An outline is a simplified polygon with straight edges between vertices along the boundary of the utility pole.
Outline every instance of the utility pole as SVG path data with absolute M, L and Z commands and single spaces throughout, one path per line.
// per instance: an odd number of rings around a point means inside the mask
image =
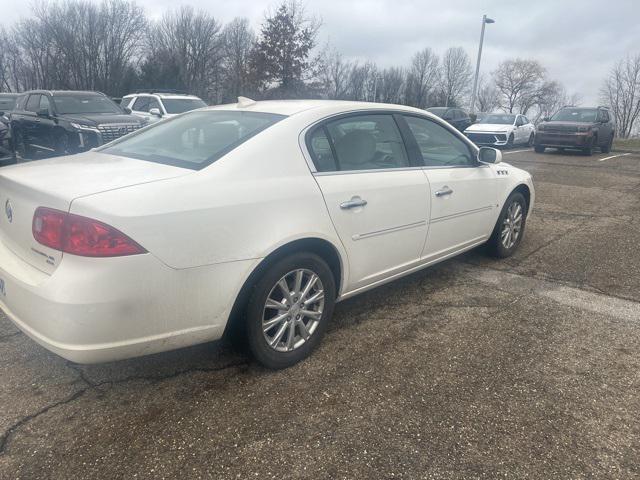
M 479 74 L 481 59 L 484 37 L 485 29 L 485 25 L 495 23 L 495 20 L 488 18 L 486 14 L 484 14 L 482 20 L 481 33 L 478 52 L 477 58 L 477 62 L 472 93 L 472 98 L 470 108 L 470 113 L 474 113 L 477 93 Z

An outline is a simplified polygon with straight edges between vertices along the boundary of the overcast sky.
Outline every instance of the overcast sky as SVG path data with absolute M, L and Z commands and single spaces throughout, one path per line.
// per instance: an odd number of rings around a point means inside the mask
M 481 71 L 488 74 L 504 59 L 514 57 L 538 59 L 546 68 L 550 78 L 561 81 L 570 93 L 580 93 L 584 103 L 597 103 L 599 89 L 603 79 L 615 61 L 629 53 L 640 53 L 640 0 L 446 0 L 306 0 L 308 12 L 321 18 L 323 25 L 321 32 L 322 43 L 328 41 L 348 58 L 375 61 L 381 66 L 406 65 L 414 52 L 428 46 L 440 53 L 450 46 L 461 46 L 466 49 L 475 65 L 482 15 L 486 13 L 497 21 L 487 26 Z M 247 17 L 257 29 L 264 16 L 264 10 L 279 2 L 254 0 L 137 0 L 151 18 L 159 17 L 166 11 L 185 4 L 209 11 L 223 23 L 237 16 Z M 20 18 L 30 16 L 30 0 L 0 0 L 0 25 L 9 26 Z

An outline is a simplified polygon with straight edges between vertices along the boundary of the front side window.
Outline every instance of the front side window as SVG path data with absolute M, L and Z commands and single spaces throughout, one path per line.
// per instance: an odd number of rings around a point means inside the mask
M 56 95 L 52 98 L 55 105 L 55 111 L 59 114 L 83 114 L 90 113 L 121 114 L 122 112 L 118 106 L 113 101 L 106 97 L 99 95 L 84 94 L 68 95 Z
M 176 99 L 170 98 L 165 98 L 163 102 L 165 109 L 168 114 L 177 114 L 205 107 L 207 106 L 205 102 L 199 99 L 193 98 Z
M 152 126 L 114 142 L 99 150 L 104 153 L 198 170 L 209 165 L 253 136 L 269 127 L 285 117 L 281 115 L 263 113 L 216 110 L 193 112 L 167 121 L 159 122 Z
M 327 171 L 328 166 L 344 171 L 370 170 L 409 167 L 408 158 L 402 138 L 392 115 L 385 114 L 351 116 L 330 122 L 326 124 L 324 135 L 328 135 L 325 147 L 321 148 L 322 136 L 312 136 L 312 143 L 311 148 L 318 171 Z M 335 158 L 332 163 L 324 157 L 328 155 L 326 145 L 332 145 Z M 313 137 L 318 147 L 314 150 Z
M 48 97 L 45 95 L 41 95 L 40 100 L 38 112 L 43 112 L 50 113 L 50 103 Z
M 25 110 L 29 112 L 36 113 L 38 112 L 40 104 L 40 99 L 41 95 L 39 94 L 33 94 L 29 96 Z
M 470 149 L 466 143 L 451 132 L 437 123 L 427 119 L 411 116 L 404 116 L 405 119 L 418 145 L 425 166 L 436 166 L 440 167 L 447 166 L 475 166 L 476 163 Z
M 134 103 L 132 110 L 135 111 L 144 112 L 148 112 L 149 110 L 149 97 L 138 97 Z

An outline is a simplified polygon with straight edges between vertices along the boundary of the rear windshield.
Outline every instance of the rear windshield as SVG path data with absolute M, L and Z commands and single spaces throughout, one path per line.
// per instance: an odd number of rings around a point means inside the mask
M 597 113 L 596 109 L 571 108 L 567 108 L 559 111 L 550 119 L 553 121 L 564 121 L 584 123 L 596 122 Z
M 17 94 L 16 96 L 11 96 L 5 95 L 7 96 L 0 96 L 0 111 L 6 112 L 10 111 L 14 109 L 17 98 Z
M 200 99 L 191 98 L 179 99 L 174 99 L 166 98 L 162 100 L 166 111 L 169 114 L 177 114 L 186 112 L 192 110 L 198 109 L 207 106 L 205 102 Z
M 198 170 L 204 168 L 252 137 L 285 117 L 281 115 L 262 113 L 215 110 L 194 112 L 157 123 L 123 139 L 115 142 L 99 150 L 105 153 Z
M 98 113 L 103 113 L 122 114 L 122 110 L 109 98 L 98 95 L 89 95 L 54 95 L 53 98 L 56 112 L 60 114 L 75 114 Z

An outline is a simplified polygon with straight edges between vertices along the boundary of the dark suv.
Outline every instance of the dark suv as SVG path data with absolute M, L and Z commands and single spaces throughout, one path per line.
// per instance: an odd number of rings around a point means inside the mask
M 11 115 L 11 125 L 14 147 L 18 156 L 24 159 L 31 159 L 40 153 L 49 156 L 71 154 L 85 151 L 116 139 L 141 128 L 147 123 L 123 109 L 102 93 L 81 91 L 31 91 L 20 96 Z
M 554 147 L 560 150 L 569 149 L 579 149 L 586 155 L 591 155 L 596 147 L 604 153 L 610 152 L 615 134 L 615 128 L 609 110 L 605 107 L 582 108 L 576 107 L 564 107 L 551 117 L 544 120 L 537 128 L 534 146 L 536 153 L 543 153 L 547 147 Z
M 0 93 L 0 166 L 15 163 L 15 159 L 11 135 L 11 130 L 9 127 L 9 119 L 10 113 L 14 108 L 17 99 L 20 94 L 12 93 Z
M 427 111 L 443 119 L 453 126 L 458 130 L 462 132 L 473 123 L 468 113 L 460 108 L 438 107 L 427 108 Z

